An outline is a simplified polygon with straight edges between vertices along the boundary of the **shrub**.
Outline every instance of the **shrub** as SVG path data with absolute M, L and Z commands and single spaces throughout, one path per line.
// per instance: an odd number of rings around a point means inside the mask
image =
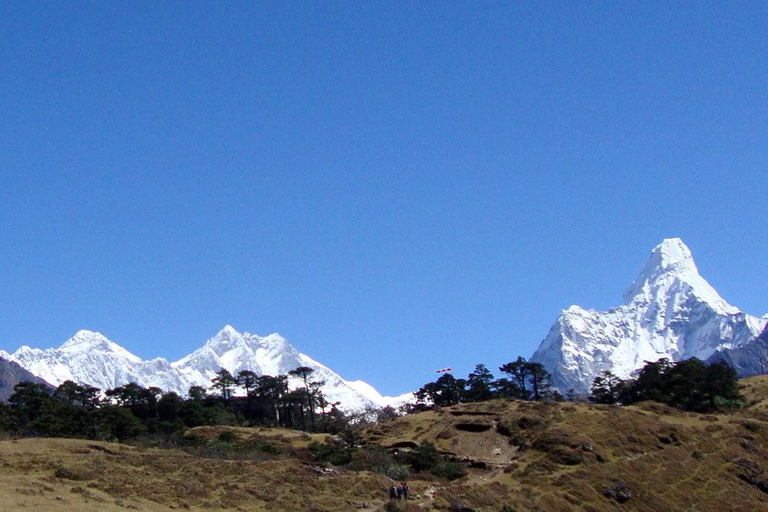
M 434 475 L 446 478 L 449 480 L 454 480 L 462 477 L 467 474 L 467 470 L 464 464 L 457 462 L 451 462 L 443 461 L 434 466 L 431 471 Z
M 577 465 L 583 462 L 584 458 L 580 453 L 570 450 L 562 448 L 554 449 L 550 454 L 550 458 L 555 462 L 559 464 L 570 465 Z
M 365 447 L 356 451 L 352 455 L 352 459 L 350 464 L 350 468 L 356 470 L 367 470 L 381 474 L 388 474 L 388 469 L 395 464 L 395 460 L 389 452 L 380 447 Z
M 348 465 L 352 459 L 353 450 L 345 446 L 341 443 L 335 442 L 331 442 L 321 443 L 314 441 L 309 444 L 308 449 L 309 453 L 313 460 L 320 462 L 327 462 L 334 465 Z
M 54 473 L 54 477 L 58 478 L 70 480 L 77 481 L 81 480 L 81 476 L 73 471 L 63 467 L 57 467 Z
M 385 474 L 390 478 L 394 480 L 406 480 L 410 478 L 410 472 L 407 465 L 399 464 L 394 464 L 386 469 Z
M 232 431 L 228 430 L 221 432 L 218 436 L 218 440 L 224 442 L 229 443 L 233 443 L 238 440 L 237 439 L 237 435 Z
M 183 446 L 203 446 L 206 442 L 203 436 L 197 433 L 186 432 L 182 437 L 181 440 Z
M 263 453 L 270 455 L 280 455 L 282 452 L 280 447 L 268 442 L 259 442 L 261 443 L 256 443 L 249 445 Z
M 206 443 L 205 450 L 205 456 L 211 458 L 218 458 L 225 459 L 230 458 L 233 451 L 233 447 L 231 443 L 217 439 L 212 439 Z
M 386 512 L 401 512 L 402 510 L 399 504 L 395 501 L 390 501 L 385 505 L 384 510 Z
M 427 441 L 424 441 L 410 453 L 409 460 L 410 465 L 417 471 L 425 470 L 429 471 L 439 463 L 440 463 L 442 459 L 434 444 Z

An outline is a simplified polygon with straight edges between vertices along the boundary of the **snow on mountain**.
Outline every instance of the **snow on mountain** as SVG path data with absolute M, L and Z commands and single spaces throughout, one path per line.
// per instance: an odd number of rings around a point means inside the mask
M 349 383 L 325 366 L 299 352 L 277 333 L 262 337 L 247 333 L 240 333 L 228 325 L 201 347 L 178 361 L 171 363 L 161 358 L 145 361 L 109 340 L 100 333 L 83 330 L 59 347 L 43 350 L 23 346 L 13 354 L 2 352 L 0 356 L 15 362 L 35 375 L 55 385 L 68 380 L 92 385 L 104 390 L 132 382 L 147 387 L 152 386 L 185 395 L 192 385 L 209 387 L 216 372 L 223 367 L 235 375 L 242 370 L 250 370 L 260 375 L 282 375 L 303 365 L 314 369 L 312 379 L 325 381 L 323 391 L 329 403 L 340 402 L 343 409 L 357 410 L 372 406 L 383 406 L 397 401 L 400 397 L 383 397 L 369 385 L 359 381 Z M 299 381 L 289 380 L 290 387 L 298 387 Z M 362 394 L 357 388 L 366 389 Z
M 262 337 L 248 333 L 240 333 L 230 326 L 226 326 L 217 335 L 210 339 L 199 349 L 176 362 L 172 363 L 173 367 L 189 385 L 209 385 L 216 372 L 221 368 L 225 368 L 235 375 L 242 370 L 250 370 L 260 375 L 275 375 L 285 374 L 303 365 L 313 369 L 312 380 L 325 381 L 323 392 L 330 403 L 340 402 L 345 409 L 362 409 L 369 406 L 374 407 L 380 404 L 359 393 L 342 378 L 325 366 L 306 355 L 299 352 L 277 333 Z M 289 381 L 292 387 L 299 387 L 298 380 Z
M 414 401 L 414 397 L 413 392 L 405 393 L 396 397 L 383 396 L 374 388 L 369 384 L 361 380 L 355 381 L 347 381 L 346 384 L 353 389 L 368 399 L 382 407 L 387 406 L 395 408 Z
M 562 312 L 530 360 L 542 363 L 553 376 L 554 385 L 562 391 L 573 389 L 578 393 L 587 393 L 595 377 L 607 369 L 623 379 L 628 377 L 647 362 L 665 358 L 676 361 L 693 357 L 705 360 L 718 349 L 739 347 L 754 339 L 766 325 L 768 318 L 749 315 L 730 305 L 699 274 L 689 248 L 678 238 L 665 240 L 654 249 L 638 277 L 624 292 L 624 304 L 608 311 L 587 310 L 575 305 Z

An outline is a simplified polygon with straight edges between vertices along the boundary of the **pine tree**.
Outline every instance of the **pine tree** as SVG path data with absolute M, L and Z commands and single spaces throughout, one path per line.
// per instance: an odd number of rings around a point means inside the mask
M 225 402 L 229 402 L 233 395 L 234 390 L 237 385 L 237 381 L 228 370 L 222 368 L 216 373 L 216 377 L 212 378 L 212 388 L 217 389 Z
M 527 384 L 529 376 L 529 367 L 527 362 L 521 355 L 513 362 L 507 363 L 498 368 L 500 371 L 509 375 L 511 380 L 516 385 L 519 395 L 517 397 L 527 401 L 530 397 Z
M 477 364 L 474 371 L 469 374 L 467 381 L 467 389 L 465 395 L 466 401 L 473 402 L 485 401 L 494 398 L 494 392 L 492 385 L 494 377 L 484 364 Z
M 620 387 L 623 381 L 606 369 L 602 374 L 594 379 L 591 389 L 590 401 L 599 404 L 614 404 L 618 402 Z

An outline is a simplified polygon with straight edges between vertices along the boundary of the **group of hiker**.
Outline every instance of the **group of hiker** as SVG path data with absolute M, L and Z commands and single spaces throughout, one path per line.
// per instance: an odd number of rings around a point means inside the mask
M 403 481 L 398 485 L 393 484 L 389 489 L 390 498 L 391 500 L 402 499 L 408 499 L 410 490 L 407 482 Z

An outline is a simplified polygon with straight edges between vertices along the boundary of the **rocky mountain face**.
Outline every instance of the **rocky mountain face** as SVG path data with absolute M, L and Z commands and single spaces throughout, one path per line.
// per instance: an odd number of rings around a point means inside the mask
M 706 360 L 716 352 L 744 347 L 764 329 L 768 318 L 749 315 L 730 305 L 699 274 L 689 248 L 678 238 L 665 240 L 654 249 L 638 277 L 625 291 L 623 305 L 606 311 L 587 310 L 575 305 L 562 312 L 530 360 L 544 364 L 553 377 L 554 385 L 563 392 L 572 389 L 579 393 L 587 393 L 595 377 L 607 369 L 623 379 L 628 377 L 647 362 L 665 358 L 676 361 L 693 357 Z
M 47 385 L 51 385 L 23 368 L 18 364 L 1 357 L 0 358 L 0 401 L 6 401 L 13 392 L 14 386 L 19 383 L 25 381 L 29 381 Z
M 185 395 L 193 384 L 208 388 L 216 372 L 223 368 L 235 375 L 242 370 L 250 370 L 260 375 L 281 375 L 304 365 L 314 370 L 312 379 L 325 381 L 323 391 L 329 403 L 340 402 L 343 409 L 358 410 L 370 406 L 394 405 L 402 401 L 404 397 L 383 397 L 369 385 L 360 381 L 348 382 L 325 366 L 299 352 L 277 333 L 262 337 L 247 333 L 240 333 L 228 325 L 201 347 L 185 357 L 172 363 L 160 358 L 145 361 L 96 332 L 83 330 L 59 347 L 44 350 L 22 346 L 13 355 L 0 351 L 1 356 L 17 363 L 30 372 L 55 385 L 68 380 L 91 385 L 105 390 L 131 382 L 147 387 L 152 386 Z M 289 381 L 289 386 L 298 387 L 298 381 Z
M 761 335 L 743 346 L 735 348 L 723 348 L 716 351 L 709 359 L 710 362 L 723 361 L 727 363 L 735 369 L 740 377 L 768 374 L 768 324 Z

